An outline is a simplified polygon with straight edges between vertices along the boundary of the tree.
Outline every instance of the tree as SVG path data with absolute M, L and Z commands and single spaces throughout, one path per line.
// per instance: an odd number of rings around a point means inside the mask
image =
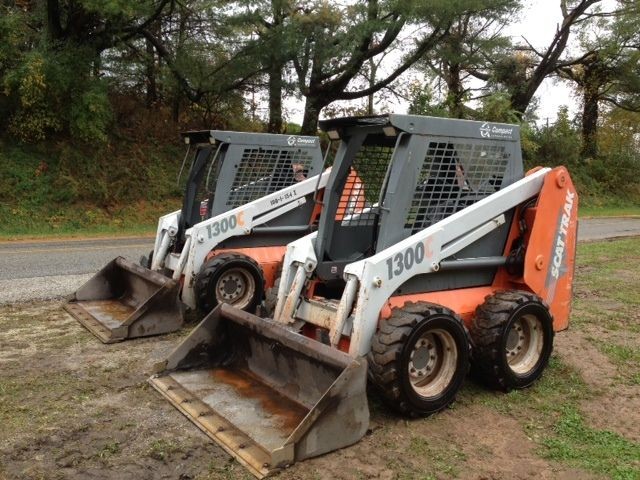
M 532 55 L 522 54 L 523 48 L 516 50 L 511 58 L 503 59 L 503 65 L 497 69 L 495 80 L 503 85 L 509 90 L 512 108 L 522 115 L 524 115 L 536 92 L 544 80 L 556 71 L 567 46 L 573 28 L 595 14 L 595 9 L 603 0 L 560 0 L 560 8 L 562 15 L 562 23 L 558 25 L 557 31 L 549 45 L 543 50 L 538 50 L 525 39 L 527 46 Z
M 54 132 L 66 131 L 84 140 L 105 140 L 111 114 L 107 93 L 108 81 L 100 76 L 101 55 L 104 51 L 139 34 L 140 30 L 157 20 L 169 4 L 169 0 L 145 0 L 132 4 L 115 0 L 100 2 L 93 0 L 48 0 L 44 2 L 21 2 L 3 7 L 4 15 L 0 16 L 0 43 L 8 48 L 4 51 L 5 61 L 0 71 L 7 112 L 5 117 L 9 130 L 16 136 L 26 141 L 40 140 Z
M 582 53 L 575 58 L 559 63 L 558 70 L 563 77 L 575 83 L 582 95 L 582 158 L 592 158 L 598 155 L 598 140 L 597 131 L 601 104 L 633 111 L 640 111 L 640 7 L 634 2 L 623 1 L 613 10 L 595 13 L 589 22 L 585 22 L 581 44 Z
M 351 100 L 367 96 L 389 85 L 408 69 L 438 42 L 450 26 L 452 7 L 448 2 L 437 0 L 408 3 L 373 0 L 365 0 L 344 7 L 317 1 L 301 12 L 292 17 L 298 35 L 297 44 L 299 48 L 293 61 L 299 90 L 306 99 L 302 133 L 315 135 L 320 112 L 323 108 L 337 100 Z M 415 37 L 413 45 L 401 59 L 389 68 L 389 72 L 373 84 L 357 90 L 349 90 L 350 86 L 369 60 L 380 55 L 393 45 L 408 28 L 414 28 L 421 33 Z
M 442 105 L 449 110 L 449 116 L 456 118 L 474 117 L 474 113 L 465 103 L 469 101 L 478 100 L 493 93 L 485 87 L 477 87 L 477 80 L 487 82 L 491 77 L 497 58 L 504 57 L 511 45 L 510 40 L 502 34 L 505 26 L 509 24 L 521 6 L 519 0 L 495 0 L 484 2 L 484 9 L 464 12 L 455 18 L 451 27 L 444 35 L 442 40 L 427 57 L 421 61 L 421 67 L 426 67 L 436 78 L 436 82 L 443 82 L 447 92 Z

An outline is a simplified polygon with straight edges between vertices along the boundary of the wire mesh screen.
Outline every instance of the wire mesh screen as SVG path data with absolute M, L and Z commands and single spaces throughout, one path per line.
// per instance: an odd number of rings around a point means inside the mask
M 343 226 L 369 226 L 374 225 L 378 216 L 378 199 L 394 149 L 388 146 L 372 145 L 363 145 L 353 160 L 351 171 L 346 181 L 342 196 L 339 201 L 335 219 L 340 221 Z
M 278 149 L 248 148 L 244 150 L 236 172 L 226 204 L 232 208 L 237 207 L 292 185 L 307 178 L 312 161 L 312 156 L 309 150 L 295 149 Z
M 504 146 L 473 143 L 430 142 L 419 176 L 405 224 L 405 228 L 411 229 L 412 234 L 434 224 L 501 189 L 509 161 L 509 156 Z

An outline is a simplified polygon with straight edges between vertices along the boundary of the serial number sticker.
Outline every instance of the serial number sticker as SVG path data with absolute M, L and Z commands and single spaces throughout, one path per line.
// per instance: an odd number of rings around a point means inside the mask
M 271 207 L 287 201 L 288 200 L 294 199 L 297 195 L 296 191 L 294 189 L 292 192 L 288 192 L 277 197 L 271 200 L 270 203 Z
M 239 212 L 238 214 L 229 216 L 222 219 L 218 221 L 212 223 L 206 226 L 209 240 L 219 235 L 227 232 L 234 229 L 238 226 L 244 226 L 244 212 Z

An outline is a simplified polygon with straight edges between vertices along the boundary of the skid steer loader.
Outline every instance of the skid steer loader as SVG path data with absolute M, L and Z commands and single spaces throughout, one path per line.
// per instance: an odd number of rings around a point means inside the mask
M 523 173 L 518 126 L 404 115 L 346 118 L 320 122 L 331 139 L 342 139 L 325 192 L 318 230 L 287 245 L 273 319 L 263 319 L 224 304 L 207 316 L 159 367 L 149 383 L 259 478 L 297 461 L 349 445 L 362 438 L 368 427 L 367 381 L 393 409 L 407 416 L 426 416 L 449 406 L 464 381 L 470 364 L 487 383 L 505 390 L 528 387 L 542 374 L 552 350 L 554 332 L 567 329 L 574 267 L 578 198 L 566 168 L 539 168 Z M 347 212 L 344 189 L 363 195 L 365 205 L 357 211 Z
M 182 134 L 188 149 L 185 161 L 194 150 L 181 209 L 160 218 L 154 247 L 150 256 L 138 265 L 120 257 L 113 260 L 78 290 L 64 308 L 105 343 L 175 331 L 183 324 L 184 306 L 206 313 L 219 303 L 226 302 L 253 313 L 262 300 L 264 289 L 272 285 L 288 242 L 310 232 L 319 211 L 316 200 L 328 178 L 328 172 L 323 172 L 323 160 L 318 137 L 311 137 L 217 131 L 199 131 Z

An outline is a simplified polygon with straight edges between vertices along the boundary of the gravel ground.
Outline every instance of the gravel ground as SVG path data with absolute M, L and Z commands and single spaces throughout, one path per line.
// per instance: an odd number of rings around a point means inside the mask
M 38 300 L 58 299 L 68 295 L 76 290 L 94 274 L 88 273 L 89 274 L 66 275 L 29 278 L 22 278 L 6 280 L 0 280 L 0 305 L 4 304 Z

